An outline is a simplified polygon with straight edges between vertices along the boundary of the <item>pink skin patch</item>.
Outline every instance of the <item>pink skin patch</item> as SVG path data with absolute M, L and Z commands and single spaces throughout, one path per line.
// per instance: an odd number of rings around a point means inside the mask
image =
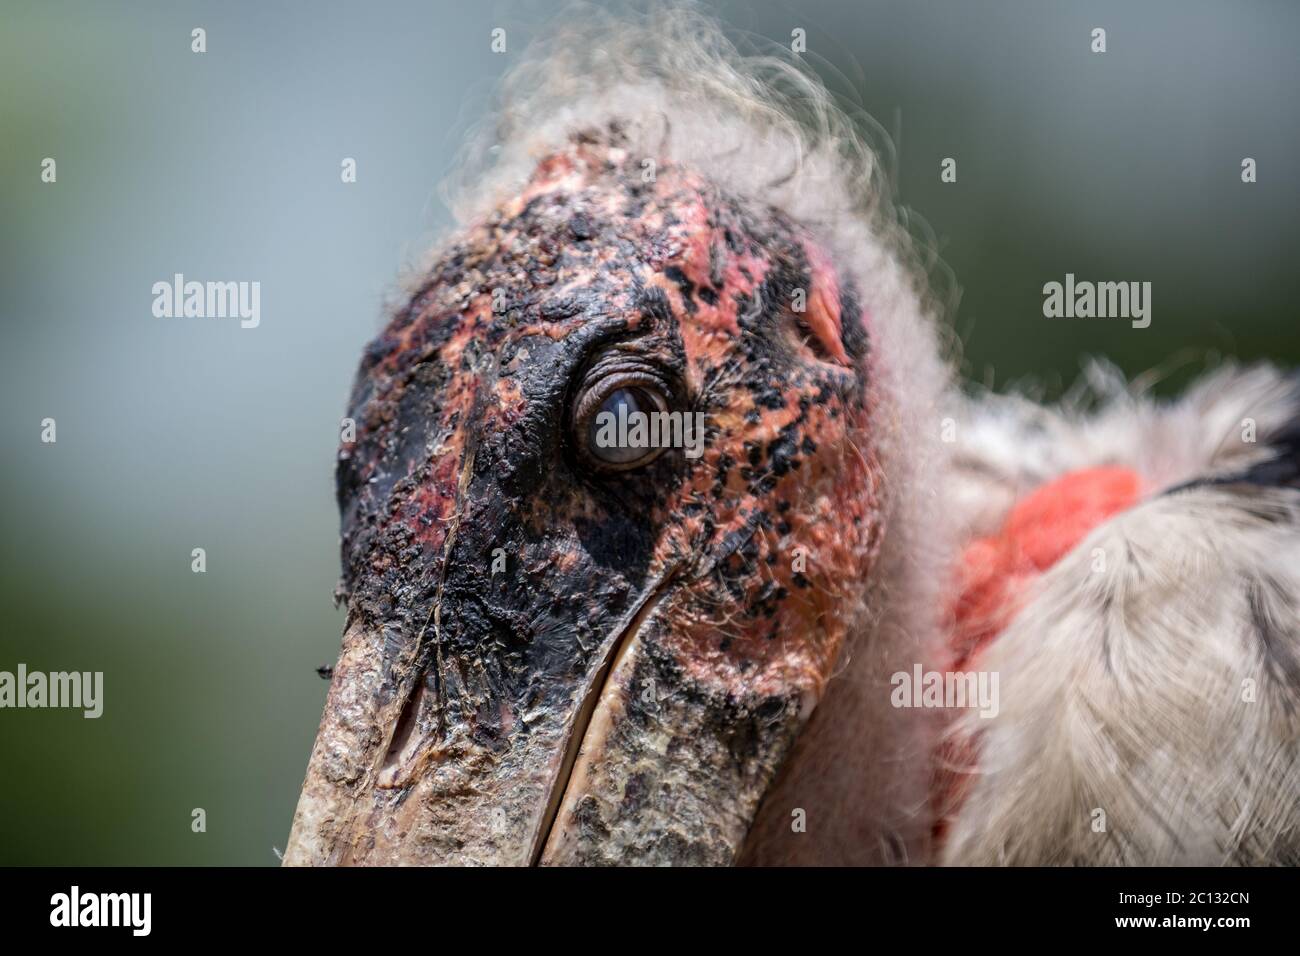
M 1113 516 L 1135 505 L 1142 494 L 1142 481 L 1134 470 L 1118 467 L 1102 467 L 1072 472 L 1036 489 L 1015 505 L 998 534 L 972 541 L 962 555 L 961 588 L 954 609 L 955 625 L 950 644 L 956 666 L 962 666 L 996 637 L 1016 613 L 1026 585 L 1061 559 L 1095 528 Z
M 815 244 L 805 243 L 805 249 L 809 259 L 813 285 L 809 293 L 806 312 L 802 317 L 803 323 L 819 343 L 821 350 L 837 363 L 847 367 L 852 364 L 843 346 L 839 288 L 835 270 L 824 250 Z
M 962 554 L 961 587 L 953 609 L 954 624 L 949 643 L 951 670 L 968 669 L 973 658 L 993 642 L 1019 611 L 1027 585 L 1075 548 L 1093 529 L 1139 502 L 1144 486 L 1136 471 L 1119 467 L 1101 467 L 1071 472 L 1034 490 L 1014 506 L 998 533 L 972 541 Z M 937 846 L 942 844 L 952 817 L 960 807 L 978 761 L 978 743 L 972 739 L 946 739 L 940 747 L 931 799 L 936 813 L 933 837 Z

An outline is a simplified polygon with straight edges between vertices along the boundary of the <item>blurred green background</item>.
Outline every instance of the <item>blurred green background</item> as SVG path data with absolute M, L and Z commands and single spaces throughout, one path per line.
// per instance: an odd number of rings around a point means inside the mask
M 396 275 L 448 221 L 434 190 L 499 74 L 546 18 L 548 3 L 45 2 L 5 0 L 0 30 L 0 426 L 3 430 L 0 670 L 103 670 L 106 711 L 98 721 L 71 711 L 0 710 L 0 863 L 276 864 L 273 847 L 283 848 L 326 688 L 313 669 L 335 659 L 343 617 L 330 602 L 338 566 L 332 468 L 339 418 L 361 348 L 378 328 Z M 1155 367 L 1181 368 L 1160 387 L 1171 390 L 1216 353 L 1293 364 L 1300 356 L 1296 327 L 1300 5 L 1287 2 L 1022 2 L 811 0 L 717 5 L 735 29 L 788 44 L 792 28 L 806 29 L 809 61 L 896 137 L 899 196 L 928 227 L 961 294 L 950 320 L 964 342 L 968 376 L 1000 385 L 1032 378 L 1052 394 L 1076 375 L 1084 355 L 1107 355 L 1131 375 Z M 1043 319 L 1041 285 L 1069 272 L 1083 278 L 1153 282 L 1153 325 Z M 243 331 L 236 321 L 154 319 L 150 286 L 173 275 L 262 282 L 262 326 Z M 342 157 L 358 159 L 359 183 L 340 184 Z M 507 28 L 510 54 L 489 51 L 491 29 Z M 958 183 L 939 183 L 939 162 L 958 158 Z M 1258 160 L 1259 183 L 1240 183 L 1243 156 Z M 1108 53 L 1089 52 L 1090 29 L 1108 30 Z M 190 53 L 190 30 L 206 28 L 208 53 Z M 40 182 L 42 158 L 57 159 L 58 184 Z M 57 419 L 58 443 L 40 443 L 40 421 Z M 207 549 L 207 574 L 190 572 L 192 548 Z M 190 832 L 194 807 L 207 810 L 207 833 Z

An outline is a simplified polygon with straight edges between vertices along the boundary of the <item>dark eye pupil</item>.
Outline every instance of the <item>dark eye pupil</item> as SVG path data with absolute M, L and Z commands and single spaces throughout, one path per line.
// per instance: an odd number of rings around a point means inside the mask
M 607 396 L 589 420 L 588 448 L 595 458 L 611 464 L 630 464 L 647 457 L 655 451 L 644 439 L 649 433 L 646 421 L 651 414 L 659 410 L 659 405 L 640 387 L 617 388 Z M 638 418 L 642 424 L 638 429 Z

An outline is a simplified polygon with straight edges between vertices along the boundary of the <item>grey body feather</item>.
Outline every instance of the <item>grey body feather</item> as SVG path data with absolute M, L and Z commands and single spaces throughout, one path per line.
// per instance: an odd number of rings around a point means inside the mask
M 1006 441 L 979 434 L 978 449 L 965 450 L 979 465 L 955 470 L 955 481 L 996 488 L 995 474 L 1023 488 L 1079 467 L 1115 463 L 1136 468 L 1154 490 L 1143 503 L 1103 524 L 1035 582 L 1031 598 L 976 664 L 1000 675 L 1001 709 L 991 721 L 966 712 L 948 733 L 974 742 L 974 759 L 957 771 L 971 775 L 942 852 L 943 862 L 965 864 L 1255 864 L 1300 862 L 1300 493 L 1284 479 L 1296 469 L 1286 437 L 1300 419 L 1295 385 L 1267 368 L 1214 374 L 1171 406 L 1120 396 L 1095 415 L 1074 417 L 1037 408 L 1030 415 L 1046 426 L 1027 442 L 1004 408 L 984 409 L 1005 424 Z

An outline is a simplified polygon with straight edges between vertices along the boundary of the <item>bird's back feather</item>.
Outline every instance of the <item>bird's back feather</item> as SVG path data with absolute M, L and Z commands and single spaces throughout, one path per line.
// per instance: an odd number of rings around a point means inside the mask
M 943 861 L 961 864 L 1248 864 L 1300 862 L 1300 503 L 1295 439 L 1300 410 L 1295 384 L 1266 367 L 1247 371 L 1225 370 L 1196 386 L 1179 402 L 1165 405 L 1118 394 L 1093 415 L 999 400 L 973 410 L 976 435 L 958 455 L 953 479 L 970 505 L 966 517 L 973 528 L 997 523 L 1021 490 L 1075 468 L 1120 465 L 1138 470 L 1149 490 L 1144 500 L 1099 526 L 1033 582 L 1005 628 L 966 666 L 999 675 L 1000 701 L 995 718 L 966 711 L 952 724 L 946 748 Z M 980 486 L 997 492 L 981 502 Z

